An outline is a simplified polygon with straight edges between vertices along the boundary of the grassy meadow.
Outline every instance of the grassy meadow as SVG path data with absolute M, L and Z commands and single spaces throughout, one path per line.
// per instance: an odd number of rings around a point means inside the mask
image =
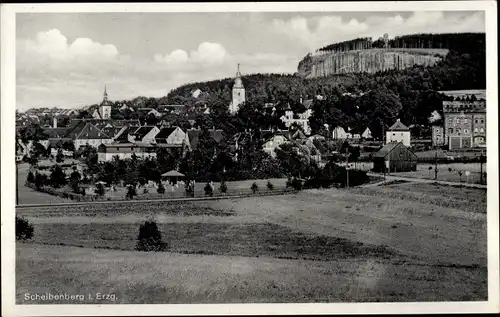
M 85 299 L 87 303 L 151 303 L 347 302 L 406 301 L 454 301 L 483 300 L 487 299 L 486 236 L 486 191 L 428 184 L 403 183 L 378 187 L 303 191 L 296 194 L 210 201 L 165 203 L 147 202 L 132 205 L 124 203 L 72 207 L 26 208 L 17 210 L 17 214 L 31 221 L 35 228 L 34 238 L 28 242 L 17 243 L 16 280 L 17 304 L 64 303 L 60 301 L 25 301 L 23 294 L 28 293 L 112 293 L 116 295 L 116 302 Z M 151 218 L 155 219 L 168 246 L 167 252 L 140 252 L 134 250 L 140 224 Z

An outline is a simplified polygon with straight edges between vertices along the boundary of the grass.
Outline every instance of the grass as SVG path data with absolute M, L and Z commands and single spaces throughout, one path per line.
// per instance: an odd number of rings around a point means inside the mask
M 258 223 L 254 224 L 214 223 L 168 223 L 159 225 L 163 240 L 169 244 L 169 251 L 178 253 L 228 255 L 253 257 L 260 256 L 295 259 L 306 259 L 326 261 L 352 257 L 362 257 L 389 258 L 396 255 L 384 246 L 365 245 L 340 238 L 307 234 L 274 224 Z M 40 244 L 75 246 L 81 247 L 125 250 L 134 251 L 140 223 L 132 224 L 114 224 L 111 231 L 109 224 L 96 223 L 86 224 L 55 224 L 38 224 L 36 228 L 35 237 L 32 242 Z
M 226 303 L 239 303 L 330 302 L 437 301 L 446 299 L 451 301 L 470 300 L 485 300 L 487 290 L 481 282 L 487 278 L 486 269 L 448 268 L 407 264 L 401 265 L 375 260 L 358 260 L 346 259 L 333 262 L 280 259 L 262 257 L 252 258 L 226 256 L 169 254 L 164 252 L 147 254 L 131 251 L 97 250 L 78 248 L 19 244 L 17 250 L 18 264 L 16 268 L 17 304 L 38 304 L 69 303 L 62 301 L 24 301 L 25 292 L 36 293 L 46 293 L 94 294 L 98 292 L 115 294 L 116 302 L 85 299 L 85 303 L 103 304 Z
M 486 191 L 421 184 L 405 183 L 371 188 L 309 190 L 290 195 L 184 203 L 158 203 L 146 202 L 138 204 L 95 205 L 84 207 L 30 208 L 17 210 L 17 214 L 23 216 L 35 225 L 34 242 L 18 244 L 16 268 L 17 302 L 24 303 L 23 292 L 115 292 L 118 303 L 201 303 L 402 301 L 481 300 L 487 297 L 486 242 Z M 148 253 L 131 251 L 134 247 L 140 223 L 153 216 L 171 248 L 168 252 Z M 462 203 L 465 194 L 475 201 L 476 209 Z M 440 205 L 435 202 L 439 197 L 447 202 Z

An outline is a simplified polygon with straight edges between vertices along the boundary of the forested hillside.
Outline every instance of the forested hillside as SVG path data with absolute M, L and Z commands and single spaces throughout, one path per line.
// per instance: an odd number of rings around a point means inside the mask
M 313 130 L 318 131 L 324 123 L 334 126 L 339 125 L 362 128 L 369 125 L 376 136 L 381 133 L 383 123 L 388 126 L 398 116 L 406 124 L 426 124 L 431 112 L 435 110 L 441 111 L 441 96 L 435 92 L 442 90 L 486 89 L 486 57 L 484 43 L 469 47 L 469 52 L 465 48 L 460 52 L 453 50 L 441 61 L 432 67 L 415 66 L 404 70 L 395 70 L 370 74 L 357 74 L 335 75 L 322 78 L 306 79 L 293 75 L 269 74 L 255 74 L 242 77 L 246 90 L 247 102 L 258 105 L 270 102 L 281 102 L 287 100 L 299 100 L 301 95 L 305 98 L 320 95 L 327 96 L 326 101 L 316 103 L 316 107 L 322 107 L 322 111 L 317 111 L 311 123 Z M 198 100 L 191 96 L 192 91 L 199 89 L 207 93 L 210 97 L 205 101 L 209 106 L 214 103 L 224 106 L 229 104 L 233 81 L 232 77 L 221 80 L 188 84 L 171 91 L 165 99 L 170 103 L 195 104 Z M 358 98 L 345 95 L 346 92 L 355 95 L 366 94 Z

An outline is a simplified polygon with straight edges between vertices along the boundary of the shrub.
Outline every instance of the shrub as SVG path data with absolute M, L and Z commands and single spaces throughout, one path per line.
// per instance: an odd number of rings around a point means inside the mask
M 223 180 L 222 179 L 219 189 L 221 193 L 226 193 L 228 188 L 225 181 Z
M 268 190 L 271 191 L 274 189 L 274 186 L 270 180 L 268 180 L 267 185 Z
M 164 185 L 160 182 L 158 187 L 157 190 L 158 194 L 163 194 L 165 193 L 165 189 Z
M 143 190 L 143 194 L 147 194 L 149 192 L 147 188 L 144 188 Z
M 210 183 L 207 182 L 204 188 L 205 195 L 208 196 L 213 196 L 213 189 Z
M 140 226 L 139 232 L 137 240 L 136 250 L 141 251 L 147 251 L 145 252 L 153 251 L 157 252 L 159 251 L 163 251 L 167 249 L 167 244 L 162 241 L 162 236 L 155 221 L 149 220 Z
M 259 190 L 258 186 L 256 182 L 253 182 L 252 186 L 251 184 L 251 189 L 254 194 Z
M 135 185 L 128 185 L 127 189 L 126 198 L 133 199 L 135 195 L 136 197 L 137 195 L 137 193 Z
M 104 196 L 105 192 L 105 188 L 104 188 L 103 184 L 98 184 L 97 183 L 96 188 L 94 192 L 99 196 Z
M 16 240 L 24 240 L 31 239 L 33 236 L 34 232 L 34 228 L 32 224 L 27 220 L 16 216 Z
M 139 177 L 138 181 L 141 186 L 144 186 L 146 183 L 146 179 L 143 177 Z
M 303 184 L 301 180 L 296 178 L 293 178 L 291 181 L 291 187 L 296 190 L 301 190 L 303 188 Z
M 27 176 L 27 182 L 30 183 L 34 183 L 35 181 L 35 177 L 33 173 L 31 172 L 33 171 L 30 171 Z

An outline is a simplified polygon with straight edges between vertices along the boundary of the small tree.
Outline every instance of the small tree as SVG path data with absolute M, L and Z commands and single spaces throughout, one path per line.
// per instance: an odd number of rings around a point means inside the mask
M 59 148 L 57 152 L 56 158 L 56 162 L 58 163 L 62 163 L 64 161 L 64 157 L 63 152 L 61 148 Z
M 135 185 L 131 184 L 127 186 L 127 190 L 126 197 L 130 199 L 133 199 L 136 195 L 137 197 L 137 193 Z
M 257 190 L 259 189 L 257 183 L 255 182 L 253 182 L 252 186 L 251 184 L 251 189 L 254 194 L 259 191 Z
M 35 185 L 38 190 L 44 185 L 46 184 L 46 179 L 45 175 L 39 174 L 41 173 L 36 172 L 35 177 Z
M 210 183 L 208 182 L 207 182 L 204 188 L 205 195 L 208 196 L 213 196 L 213 189 Z
M 167 244 L 162 241 L 162 236 L 155 221 L 149 220 L 140 226 L 139 232 L 137 240 L 136 250 L 140 251 L 144 251 L 148 252 L 153 251 L 157 252 L 166 250 Z
M 160 182 L 158 186 L 157 191 L 158 194 L 162 194 L 162 196 L 165 192 L 165 189 L 164 185 Z
M 53 187 L 58 188 L 62 186 L 66 185 L 67 182 L 65 173 L 59 165 L 55 165 L 52 170 L 51 174 L 50 175 L 50 182 Z
M 32 224 L 27 220 L 16 216 L 16 229 L 15 227 L 16 235 L 16 240 L 24 240 L 31 239 L 33 236 L 34 232 L 34 228 Z
M 268 180 L 267 185 L 268 190 L 271 191 L 274 189 L 274 185 L 272 184 L 270 180 Z
M 225 181 L 223 180 L 222 179 L 219 189 L 221 193 L 226 193 L 228 188 Z
M 35 177 L 33 173 L 31 172 L 33 171 L 29 171 L 28 175 L 27 176 L 27 182 L 30 183 L 34 183 L 35 181 Z
M 105 192 L 105 189 L 103 184 L 102 183 L 98 183 L 96 186 L 95 193 L 96 194 L 99 196 L 104 196 Z

